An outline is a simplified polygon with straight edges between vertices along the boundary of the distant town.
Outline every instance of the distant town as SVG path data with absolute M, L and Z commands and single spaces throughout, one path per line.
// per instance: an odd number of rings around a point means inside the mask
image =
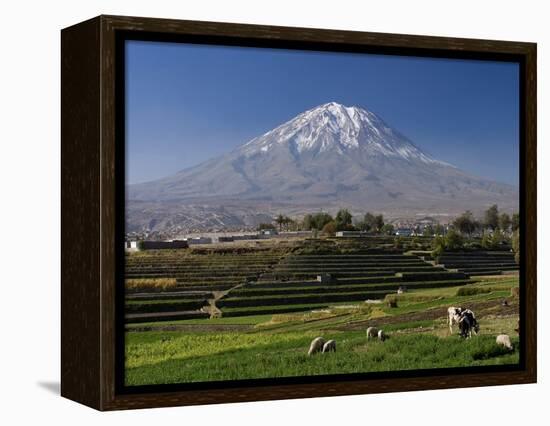
M 280 214 L 269 223 L 260 223 L 256 228 L 213 229 L 202 232 L 190 232 L 175 236 L 149 231 L 127 233 L 125 237 L 125 248 L 130 251 L 137 250 L 172 248 L 186 248 L 193 245 L 203 245 L 244 241 L 250 241 L 274 238 L 331 236 L 336 237 L 359 237 L 371 235 L 380 235 L 400 237 L 431 237 L 444 236 L 451 230 L 455 230 L 472 238 L 478 238 L 500 232 L 503 238 L 510 238 L 519 227 L 519 214 L 500 213 L 496 204 L 486 210 L 482 218 L 476 218 L 469 210 L 446 223 L 442 223 L 436 218 L 429 216 L 416 218 L 385 220 L 382 214 L 365 213 L 362 217 L 353 216 L 347 209 L 341 209 L 333 216 L 324 212 L 309 214 L 299 218 L 293 218 Z

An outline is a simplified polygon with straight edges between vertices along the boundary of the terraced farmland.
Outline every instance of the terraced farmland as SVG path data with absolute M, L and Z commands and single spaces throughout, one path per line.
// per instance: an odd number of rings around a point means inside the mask
M 517 269 L 512 256 L 506 252 L 446 253 L 438 259 L 444 264 L 434 264 L 430 252 L 409 239 L 402 239 L 403 246 L 414 247 L 413 251 L 398 250 L 389 238 L 298 239 L 281 245 L 279 241 L 266 241 L 255 247 L 219 247 L 166 251 L 130 253 L 127 257 L 126 280 L 126 380 L 128 385 L 173 383 L 362 372 L 506 364 L 518 363 L 519 350 L 508 351 L 495 344 L 496 335 L 505 333 L 511 336 L 515 348 L 520 339 L 517 334 L 519 317 L 518 276 L 470 276 L 484 273 L 493 275 Z M 446 321 L 448 306 L 460 306 L 474 310 L 481 327 L 481 335 L 465 340 L 450 332 Z M 308 358 L 307 350 L 312 339 L 318 336 L 337 341 L 338 352 Z M 365 330 L 370 326 L 382 327 L 389 336 L 387 341 L 366 341 Z M 397 294 L 398 287 L 406 287 L 405 293 Z
M 157 321 L 168 321 L 195 318 L 206 318 L 219 313 L 215 305 L 215 300 L 231 289 L 240 286 L 250 280 L 256 280 L 259 275 L 267 271 L 284 256 L 285 250 L 272 249 L 230 253 L 217 251 L 198 252 L 198 253 L 181 250 L 166 253 L 162 251 L 133 254 L 126 256 L 126 281 L 127 285 L 125 309 L 126 323 Z M 170 285 L 154 286 L 158 282 L 163 282 L 169 279 Z
M 440 264 L 435 265 L 412 253 L 404 253 L 390 246 L 390 239 L 377 238 L 306 239 L 283 248 L 274 245 L 244 250 L 230 249 L 155 251 L 128 255 L 126 263 L 126 323 L 165 321 L 221 316 L 230 317 L 287 313 L 322 309 L 335 304 L 356 303 L 371 299 L 382 299 L 402 286 L 409 290 L 451 287 L 472 283 L 471 275 L 494 275 L 518 269 L 511 252 L 476 252 L 444 253 L 439 259 Z
M 504 272 L 515 271 L 519 270 L 519 266 L 515 261 L 513 253 L 506 251 L 477 251 L 473 252 L 444 253 L 438 258 L 438 263 L 448 269 L 455 269 L 460 272 L 463 272 L 470 275 L 499 275 Z
M 400 286 L 414 289 L 456 286 L 472 282 L 464 272 L 450 272 L 441 267 L 423 261 L 419 257 L 392 251 L 375 251 L 371 254 L 359 249 L 357 254 L 326 254 L 337 250 L 326 250 L 326 243 L 319 254 L 291 254 L 285 257 L 269 271 L 263 274 L 255 281 L 251 281 L 229 292 L 217 302 L 224 316 L 238 316 L 283 313 L 324 308 L 330 304 L 363 301 L 370 299 L 383 299 L 387 294 L 396 292 Z M 302 250 L 307 253 L 311 250 Z

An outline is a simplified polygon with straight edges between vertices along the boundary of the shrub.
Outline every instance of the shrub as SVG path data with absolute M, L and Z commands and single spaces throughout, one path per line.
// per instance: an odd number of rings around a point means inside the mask
M 324 225 L 322 232 L 328 235 L 332 235 L 331 236 L 335 234 L 337 227 L 335 222 L 333 221 L 331 221 Z
M 482 248 L 482 246 L 480 242 L 476 241 L 469 241 L 464 244 L 464 248 L 470 250 L 478 250 Z
M 462 272 L 454 272 L 442 270 L 441 272 L 437 271 L 419 272 L 407 272 L 397 273 L 396 276 L 401 278 L 403 282 L 418 281 L 460 280 L 466 279 L 469 277 Z
M 462 287 L 457 290 L 456 295 L 457 296 L 470 296 L 480 294 L 484 294 L 492 292 L 492 288 L 488 287 Z
M 433 253 L 432 251 L 432 256 L 436 258 L 438 258 L 445 250 L 446 246 L 444 237 L 437 235 L 434 239 L 432 245 Z
M 450 251 L 454 251 L 462 249 L 464 244 L 462 236 L 457 232 L 455 230 L 451 229 L 447 234 L 445 238 L 445 248 Z
M 509 243 L 509 239 L 499 230 L 495 229 L 492 234 L 484 233 L 481 242 L 481 246 L 486 249 L 498 249 L 504 245 Z
M 125 279 L 125 287 L 127 291 L 150 290 L 162 291 L 176 286 L 177 282 L 175 278 L 143 278 L 139 279 Z
M 139 313 L 151 313 L 172 312 L 193 310 L 197 310 L 204 306 L 207 302 L 205 299 L 199 299 L 197 300 L 189 300 L 167 301 L 127 301 L 125 304 L 125 312 L 134 314 Z
M 402 237 L 398 236 L 394 238 L 394 248 L 399 249 L 403 249 L 403 241 L 404 241 Z

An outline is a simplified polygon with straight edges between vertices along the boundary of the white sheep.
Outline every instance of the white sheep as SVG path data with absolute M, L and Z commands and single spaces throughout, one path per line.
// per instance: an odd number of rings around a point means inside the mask
M 378 332 L 378 339 L 383 342 L 384 341 L 386 340 L 386 336 L 383 330 L 381 328 Z
M 513 346 L 510 339 L 509 335 L 501 334 L 503 335 L 499 335 L 496 337 L 496 341 L 497 345 L 503 346 L 505 348 L 511 351 L 513 351 Z
M 332 352 L 336 352 L 336 341 L 334 340 L 329 340 L 324 344 L 322 349 L 322 353 Z
M 374 327 L 368 327 L 366 331 L 367 339 L 368 340 L 372 339 L 370 338 L 375 338 L 378 336 L 379 330 L 378 328 Z
M 325 339 L 322 337 L 317 337 L 311 342 L 310 347 L 308 352 L 308 356 L 310 356 L 318 352 L 321 352 L 325 343 Z

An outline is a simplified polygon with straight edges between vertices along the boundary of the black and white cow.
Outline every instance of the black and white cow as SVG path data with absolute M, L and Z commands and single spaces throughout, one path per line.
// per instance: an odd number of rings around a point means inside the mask
M 448 323 L 450 332 L 452 335 L 452 327 L 453 323 L 454 323 L 458 324 L 463 310 L 461 307 L 449 307 L 448 310 Z
M 469 309 L 462 309 L 458 322 L 458 326 L 460 331 L 460 336 L 464 338 L 471 338 L 473 333 L 477 335 L 479 332 L 479 325 L 475 317 L 474 312 Z

